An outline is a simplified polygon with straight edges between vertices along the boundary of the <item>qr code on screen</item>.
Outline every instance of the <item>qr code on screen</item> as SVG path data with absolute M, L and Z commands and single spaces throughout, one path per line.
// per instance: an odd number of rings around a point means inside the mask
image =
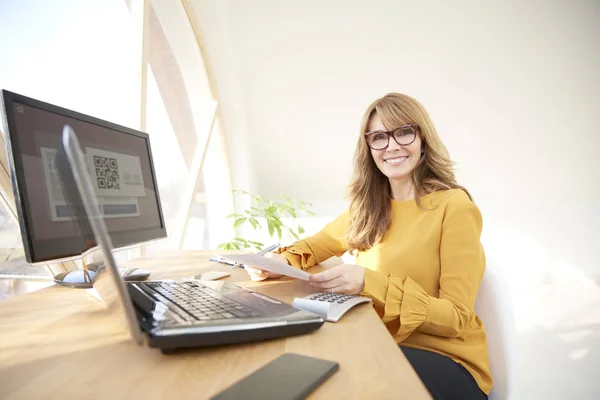
M 120 190 L 119 175 L 118 164 L 116 158 L 93 156 L 96 174 L 97 184 L 99 189 L 113 189 Z

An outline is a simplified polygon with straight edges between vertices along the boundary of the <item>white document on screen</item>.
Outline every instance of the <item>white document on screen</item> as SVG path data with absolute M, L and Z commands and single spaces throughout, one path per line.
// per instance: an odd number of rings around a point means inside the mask
M 260 255 L 252 254 L 230 254 L 221 257 L 244 265 L 248 265 L 268 271 L 307 281 L 310 274 L 304 271 L 291 266 Z
M 131 196 L 119 196 L 114 193 L 108 196 L 101 196 L 97 199 L 100 206 L 100 212 L 104 218 L 136 217 L 140 215 L 138 197 L 144 197 L 143 186 L 143 182 L 141 179 L 141 169 L 136 163 L 136 157 L 125 155 L 131 159 L 114 160 L 114 167 L 120 168 L 118 162 L 126 168 L 126 177 L 139 176 L 134 185 L 142 184 L 141 191 L 140 188 L 130 189 L 129 181 L 125 180 L 122 193 L 133 195 Z M 60 181 L 60 177 L 55 165 L 55 161 L 57 150 L 52 148 L 40 147 L 41 154 L 51 216 L 52 222 L 70 221 L 73 217 L 73 210 L 71 206 L 65 198 Z M 101 178 L 97 176 L 98 172 L 91 166 L 95 159 L 88 157 L 88 169 L 92 177 L 97 177 L 98 186 L 102 183 Z M 96 188 L 97 193 L 104 193 L 107 189 Z M 119 177 L 118 174 L 114 177 L 114 183 L 119 184 Z M 117 153 L 112 153 L 103 151 L 102 155 L 112 155 Z M 104 180 L 104 187 L 107 187 L 107 179 Z M 97 150 L 91 149 L 97 153 L 102 150 Z

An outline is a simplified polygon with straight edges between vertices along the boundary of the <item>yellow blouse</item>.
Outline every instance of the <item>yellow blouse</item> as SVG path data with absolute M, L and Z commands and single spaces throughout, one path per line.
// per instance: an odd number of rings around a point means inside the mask
M 420 198 L 425 209 L 418 208 L 416 201 L 392 201 L 392 222 L 382 241 L 367 251 L 357 252 L 356 264 L 365 267 L 365 286 L 362 294 L 373 299 L 374 307 L 397 342 L 405 346 L 433 351 L 448 357 L 461 364 L 472 374 L 482 391 L 488 395 L 492 386 L 486 336 L 483 324 L 474 310 L 474 303 L 485 268 L 485 256 L 480 241 L 482 218 L 478 208 L 460 188 L 435 192 Z M 294 267 L 306 269 L 333 256 L 340 256 L 348 250 L 346 235 L 349 220 L 347 210 L 317 234 L 278 250 Z

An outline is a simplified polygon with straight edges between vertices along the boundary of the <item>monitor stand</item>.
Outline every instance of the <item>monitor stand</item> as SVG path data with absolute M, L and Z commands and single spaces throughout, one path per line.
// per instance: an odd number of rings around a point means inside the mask
M 96 271 L 99 265 L 92 265 L 88 266 L 83 258 L 81 258 L 82 269 L 60 273 L 54 276 L 54 282 L 59 285 L 75 288 L 88 289 L 93 287 L 93 283 Z
M 81 261 L 83 269 L 60 273 L 54 276 L 54 282 L 59 285 L 75 288 L 86 289 L 93 288 L 93 284 L 97 271 L 105 265 L 101 263 L 87 265 L 83 259 Z M 146 279 L 150 276 L 150 272 L 144 269 L 138 268 L 118 268 L 122 279 L 125 281 L 141 281 Z

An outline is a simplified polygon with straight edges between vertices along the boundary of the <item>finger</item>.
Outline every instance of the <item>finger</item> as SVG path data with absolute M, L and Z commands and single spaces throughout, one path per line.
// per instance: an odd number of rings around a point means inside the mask
M 345 294 L 346 292 L 345 285 L 339 285 L 337 286 L 332 288 L 326 289 L 324 289 L 325 293 L 340 294 Z
M 268 273 L 266 271 L 262 271 L 258 270 L 250 273 L 248 274 L 252 277 L 264 277 L 264 278 L 268 277 Z
M 260 270 L 256 270 L 256 271 L 249 273 L 249 275 L 252 280 L 259 281 L 264 280 L 268 278 L 268 273 L 265 271 Z
M 249 267 L 245 267 L 246 272 L 250 275 L 253 276 L 261 276 L 266 274 L 266 271 L 257 268 Z
M 267 271 L 264 271 L 260 269 L 254 269 L 256 270 L 248 271 L 248 274 L 256 276 L 260 276 L 267 275 Z
M 325 282 L 333 280 L 340 277 L 342 274 L 342 270 L 338 268 L 332 268 L 332 269 L 316 274 L 309 276 L 309 282 Z
M 264 270 L 255 267 L 249 266 L 245 266 L 245 270 L 249 273 L 252 274 L 257 274 L 265 272 Z

